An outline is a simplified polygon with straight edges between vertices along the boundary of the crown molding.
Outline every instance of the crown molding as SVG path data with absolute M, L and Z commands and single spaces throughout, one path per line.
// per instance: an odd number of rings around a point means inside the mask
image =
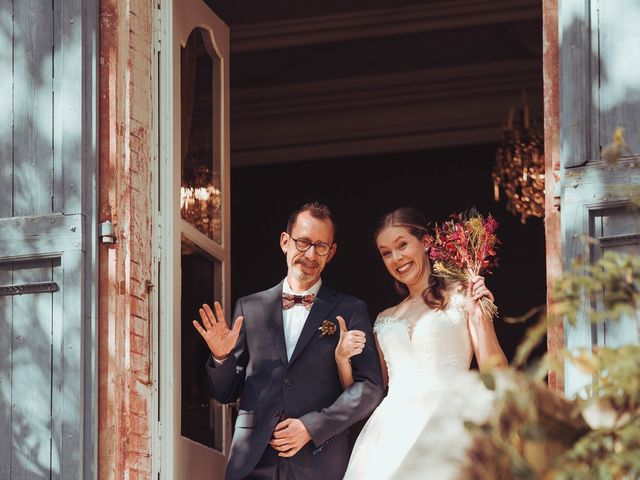
M 539 0 L 440 0 L 427 4 L 313 17 L 299 19 L 241 25 L 231 28 L 231 52 L 235 53 L 338 42 L 342 41 L 465 27 L 534 19 L 541 18 L 542 11 Z
M 521 60 L 433 70 L 241 90 L 233 90 L 231 101 L 232 165 L 236 167 L 252 165 L 397 151 L 499 141 L 509 107 L 520 107 L 522 89 L 527 90 L 533 113 L 542 102 L 542 76 L 540 63 L 536 60 Z
M 534 88 L 541 83 L 541 66 L 538 59 L 495 62 L 482 64 L 358 77 L 255 88 L 233 89 L 231 118 L 239 121 L 247 118 L 270 117 L 315 113 L 353 108 L 367 108 L 383 105 L 395 105 L 420 101 L 457 98 L 467 96 L 489 94 L 502 91 L 506 88 Z

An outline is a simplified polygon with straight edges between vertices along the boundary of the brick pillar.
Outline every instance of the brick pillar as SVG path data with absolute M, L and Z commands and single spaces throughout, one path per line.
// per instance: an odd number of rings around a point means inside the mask
M 153 2 L 149 0 L 102 0 L 100 14 L 100 123 L 99 128 L 100 182 L 99 187 L 100 221 L 110 220 L 114 223 L 117 240 L 114 245 L 100 245 L 99 298 L 99 416 L 98 475 L 100 480 L 151 479 L 151 438 L 150 434 L 151 380 L 150 374 L 151 338 L 148 283 L 151 279 L 152 252 L 151 187 L 152 85 L 151 81 L 153 22 Z
M 555 191 L 559 180 L 560 170 L 559 67 L 558 22 L 558 0 L 543 0 L 543 73 L 544 107 L 545 177 L 545 189 L 546 193 L 545 206 L 546 264 L 547 274 L 547 306 L 550 307 L 553 301 L 553 284 L 562 274 L 561 234 L 559 204 L 559 192 Z M 564 342 L 562 325 L 548 329 L 547 351 L 552 352 L 564 347 Z M 563 387 L 562 373 L 551 372 L 549 376 L 549 388 L 555 391 L 562 391 Z

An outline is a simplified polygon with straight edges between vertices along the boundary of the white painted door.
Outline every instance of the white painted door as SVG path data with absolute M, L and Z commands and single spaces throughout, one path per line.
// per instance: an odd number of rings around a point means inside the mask
M 160 477 L 179 480 L 195 478 L 222 479 L 231 438 L 231 409 L 209 398 L 205 365 L 210 352 L 192 325 L 200 305 L 218 300 L 230 311 L 229 138 L 229 70 L 229 29 L 201 0 L 173 1 L 169 11 L 160 15 L 161 21 L 158 66 L 159 77 L 158 99 L 158 186 L 157 259 L 159 330 L 156 336 L 156 378 L 158 382 L 159 441 L 160 449 Z

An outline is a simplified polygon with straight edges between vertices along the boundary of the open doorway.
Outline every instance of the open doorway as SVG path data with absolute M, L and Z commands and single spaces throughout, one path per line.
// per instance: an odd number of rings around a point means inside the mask
M 232 299 L 275 285 L 285 274 L 285 265 L 278 253 L 278 239 L 290 211 L 306 201 L 317 199 L 332 207 L 338 224 L 338 254 L 323 276 L 327 282 L 368 302 L 371 316 L 399 301 L 373 246 L 372 232 L 378 216 L 400 206 L 418 206 L 431 221 L 444 221 L 449 214 L 473 206 L 496 217 L 501 225 L 499 229 L 501 265 L 487 281 L 503 314 L 518 315 L 546 301 L 544 224 L 536 217 L 524 224 L 493 199 L 491 172 L 509 110 L 522 108 L 522 91 L 526 92 L 532 119 L 542 120 L 542 4 L 537 0 L 517 2 L 435 2 L 378 0 L 373 2 L 348 1 L 307 4 L 243 2 L 242 6 L 210 0 L 209 4 L 231 27 L 231 149 Z M 496 328 L 507 357 L 511 358 L 527 326 L 496 322 Z
M 490 144 L 442 148 L 425 151 L 372 155 L 240 168 L 232 171 L 232 215 L 234 227 L 232 233 L 232 259 L 233 297 L 239 297 L 275 285 L 286 275 L 286 267 L 278 248 L 279 233 L 286 228 L 286 220 L 290 211 L 306 201 L 318 199 L 333 208 L 336 221 L 338 250 L 335 258 L 322 276 L 330 285 L 361 298 L 368 304 L 372 321 L 378 313 L 400 300 L 374 246 L 373 231 L 380 216 L 399 206 L 416 206 L 432 221 L 444 221 L 449 214 L 475 205 L 481 212 L 491 212 L 501 224 L 498 231 L 502 244 L 499 249 L 500 265 L 487 282 L 502 313 L 510 316 L 524 314 L 528 309 L 546 302 L 545 243 L 542 219 L 531 219 L 525 224 L 507 211 L 503 203 L 494 203 L 491 177 L 496 145 Z M 506 355 L 511 359 L 526 327 L 522 324 L 512 325 L 496 320 L 496 329 Z

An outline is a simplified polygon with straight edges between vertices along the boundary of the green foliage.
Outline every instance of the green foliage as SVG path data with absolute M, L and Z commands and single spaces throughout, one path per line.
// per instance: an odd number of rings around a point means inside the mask
M 571 272 L 556 284 L 554 293 L 556 301 L 553 313 L 559 316 L 564 316 L 571 324 L 575 324 L 579 315 L 586 315 L 588 320 L 594 323 L 602 322 L 608 320 L 619 320 L 622 316 L 635 315 L 637 311 L 640 288 L 640 256 L 628 255 L 607 251 L 597 263 L 591 265 L 585 264 L 581 258 L 576 259 L 573 263 Z
M 512 364 L 513 367 L 518 368 L 522 367 L 533 351 L 543 340 L 550 325 L 546 315 L 532 327 L 527 330 L 524 338 L 518 346 Z M 507 317 L 505 320 L 509 323 L 521 323 L 539 315 L 545 311 L 544 307 L 535 307 L 521 317 L 515 318 Z
M 486 386 L 501 393 L 497 414 L 482 425 L 468 425 L 482 434 L 470 451 L 470 466 L 464 477 L 475 480 L 504 479 L 527 480 L 583 480 L 602 479 L 623 480 L 640 479 L 640 345 L 627 345 L 616 348 L 594 346 L 590 349 L 564 350 L 548 353 L 535 365 L 526 365 L 531 353 L 543 340 L 548 330 L 564 320 L 574 325 L 578 322 L 615 322 L 623 318 L 634 319 L 640 330 L 638 315 L 640 304 L 640 256 L 606 251 L 598 261 L 590 263 L 579 257 L 554 288 L 555 302 L 549 313 L 542 307 L 532 309 L 520 318 L 506 318 L 509 323 L 524 322 L 538 315 L 538 320 L 527 332 L 517 351 L 511 366 L 507 372 L 501 372 L 504 381 L 498 383 L 492 374 L 484 373 L 481 377 Z M 590 429 L 578 429 L 575 437 L 568 437 L 566 450 L 549 465 L 537 466 L 526 450 L 526 444 L 544 444 L 552 439 L 540 415 L 540 399 L 535 396 L 536 389 L 545 388 L 543 381 L 549 371 L 562 372 L 566 362 L 570 362 L 583 372 L 593 377 L 593 383 L 575 400 L 574 417 L 583 416 L 590 425 Z M 613 141 L 602 150 L 602 158 L 614 168 L 622 156 L 629 155 L 634 163 L 639 160 L 630 150 L 624 139 L 624 130 L 619 128 L 614 134 Z M 629 199 L 632 208 L 640 208 L 640 186 L 636 185 L 610 186 L 620 197 Z M 585 244 L 595 253 L 601 248 L 595 239 L 586 239 Z M 511 387 L 502 390 L 495 385 L 511 383 Z M 525 368 L 524 377 L 517 372 Z
M 577 441 L 574 446 L 559 458 L 555 467 L 547 474 L 546 478 L 557 480 L 627 479 L 635 479 L 640 478 L 640 417 L 636 416 L 633 420 L 620 427 L 595 429 Z
M 538 478 L 534 469 L 525 458 L 524 449 L 525 440 L 538 439 L 540 435 L 537 412 L 534 406 L 532 391 L 525 389 L 509 389 L 503 392 L 499 397 L 499 404 L 496 410 L 501 413 L 497 416 L 493 417 L 483 425 L 468 423 L 466 428 L 481 434 L 468 453 L 470 466 L 465 472 L 462 478 L 469 480 L 517 479 L 522 480 L 534 480 Z M 494 389 L 496 381 L 492 374 L 485 373 L 481 377 L 485 384 L 489 383 Z
M 635 344 L 616 348 L 595 348 L 590 360 L 590 371 L 594 376 L 594 382 L 592 395 L 603 405 L 612 409 L 620 415 L 635 413 L 640 403 L 640 349 Z M 582 352 L 581 355 L 586 356 L 588 352 Z
M 499 414 L 484 425 L 474 427 L 483 433 L 483 438 L 469 453 L 474 466 L 465 477 L 480 480 L 495 478 L 560 480 L 605 479 L 623 480 L 640 478 L 640 346 L 628 345 L 617 348 L 598 347 L 571 351 L 563 350 L 546 355 L 535 367 L 525 372 L 530 383 L 517 382 L 516 387 L 504 390 L 500 399 Z M 594 322 L 615 321 L 628 316 L 637 317 L 640 300 L 640 257 L 621 253 L 606 252 L 600 260 L 590 265 L 578 260 L 556 285 L 555 294 L 556 302 L 548 316 L 542 307 L 530 311 L 521 317 L 506 319 L 511 323 L 522 322 L 539 315 L 538 321 L 530 328 L 517 350 L 510 370 L 501 374 L 513 379 L 517 378 L 517 370 L 524 368 L 531 353 L 542 340 L 548 329 L 564 319 L 574 324 L 578 319 Z M 528 442 L 545 442 L 545 430 L 541 424 L 534 395 L 535 382 L 541 382 L 549 371 L 561 371 L 566 361 L 573 363 L 582 371 L 593 376 L 593 383 L 576 402 L 575 416 L 582 414 L 599 422 L 586 434 L 580 437 L 545 472 L 536 471 L 526 454 L 524 444 Z M 484 373 L 481 378 L 490 389 L 496 389 L 496 379 L 490 374 Z

